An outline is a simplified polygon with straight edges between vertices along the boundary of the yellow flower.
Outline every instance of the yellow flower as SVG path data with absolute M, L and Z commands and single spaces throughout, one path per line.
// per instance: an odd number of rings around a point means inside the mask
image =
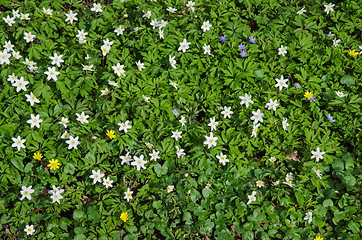
M 54 170 L 59 169 L 60 163 L 59 164 L 57 158 L 56 160 L 52 159 L 53 160 L 50 160 L 48 165 L 46 166 L 50 167 L 51 170 Z
M 319 236 L 318 236 L 313 240 L 323 240 L 323 238 Z
M 349 49 L 349 50 L 348 54 L 353 57 L 356 57 L 358 54 L 359 53 L 354 51 L 356 50 L 353 50 L 353 51 Z
M 120 217 L 125 223 L 128 219 L 128 213 L 126 212 L 122 212 L 121 216 Z
M 33 158 L 37 160 L 41 161 L 41 160 L 43 157 L 41 153 L 34 153 L 34 154 Z
M 309 99 L 313 98 L 313 96 L 312 92 L 310 92 L 306 91 L 304 96 Z
M 113 130 L 107 130 L 107 131 L 106 135 L 111 139 L 115 138 L 115 131 Z

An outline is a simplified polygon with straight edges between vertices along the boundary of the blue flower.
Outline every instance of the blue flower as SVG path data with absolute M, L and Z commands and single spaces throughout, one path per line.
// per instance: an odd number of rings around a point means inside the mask
M 316 100 L 316 96 L 313 95 L 313 97 L 309 99 L 307 99 L 311 102 L 315 101 Z
M 328 120 L 332 123 L 336 122 L 335 121 L 331 115 L 329 113 L 327 116 Z
M 256 39 L 252 36 L 250 36 L 249 39 L 250 42 L 254 44 L 256 43 L 255 40 Z
M 179 114 L 178 110 L 177 109 L 173 109 L 172 111 L 175 116 L 177 117 Z
M 222 42 L 226 41 L 226 36 L 221 35 L 221 37 L 219 37 L 219 40 Z
M 243 49 L 240 53 L 241 56 L 244 57 L 246 56 L 246 53 Z
M 242 44 L 240 45 L 239 46 L 240 50 L 245 50 L 246 46 L 247 45 Z
M 298 83 L 294 83 L 295 87 L 298 89 L 302 88 L 301 87 Z

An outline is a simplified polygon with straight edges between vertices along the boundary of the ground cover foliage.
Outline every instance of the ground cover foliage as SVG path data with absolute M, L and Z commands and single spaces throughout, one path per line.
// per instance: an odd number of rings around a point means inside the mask
M 362 9 L 358 1 L 265 1 L 259 0 L 211 1 L 99 1 L 94 3 L 70 0 L 32 1 L 3 1 L 0 15 L 1 69 L 0 120 L 0 221 L 2 238 L 19 239 L 267 239 L 360 239 L 361 230 L 361 91 Z

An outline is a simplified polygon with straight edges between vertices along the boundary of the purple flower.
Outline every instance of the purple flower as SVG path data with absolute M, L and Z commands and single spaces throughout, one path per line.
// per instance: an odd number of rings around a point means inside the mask
M 175 116 L 177 117 L 179 114 L 178 110 L 177 109 L 173 109 L 172 111 Z
M 222 42 L 226 41 L 226 36 L 221 35 L 221 37 L 219 37 L 219 40 Z
M 246 56 L 246 53 L 243 49 L 240 53 L 241 56 L 244 57 Z
M 302 88 L 301 87 L 298 83 L 294 83 L 295 87 L 298 89 Z
M 247 45 L 242 44 L 240 45 L 239 46 L 240 50 L 245 50 L 246 46 Z
M 328 120 L 332 123 L 336 122 L 335 121 L 331 115 L 329 113 L 327 116 Z
M 316 96 L 313 95 L 313 97 L 309 99 L 307 99 L 311 102 L 315 101 L 316 100 Z
M 250 36 L 249 39 L 250 42 L 254 44 L 256 43 L 255 40 L 256 39 L 252 36 Z

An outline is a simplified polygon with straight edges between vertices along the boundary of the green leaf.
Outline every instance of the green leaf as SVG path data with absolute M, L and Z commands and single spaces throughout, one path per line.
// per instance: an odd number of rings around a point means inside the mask
M 360 231 L 360 225 L 358 223 L 354 222 L 350 222 L 349 221 L 348 226 L 354 233 L 359 233 Z
M 331 199 L 327 199 L 323 201 L 323 206 L 327 208 L 328 207 L 332 207 L 334 205 L 332 200 Z
M 349 75 L 347 75 L 343 76 L 340 80 L 340 81 L 342 84 L 346 84 L 349 88 L 350 87 L 354 84 L 354 79 L 353 77 Z
M 72 174 L 70 175 L 74 174 L 75 170 L 75 169 L 74 165 L 70 163 L 66 163 L 63 169 L 64 171 L 64 173 L 68 174 Z
M 24 169 L 24 165 L 21 159 L 17 157 L 13 157 L 15 158 L 11 158 L 10 162 L 11 160 L 11 162 L 18 170 L 23 171 Z
M 75 221 L 78 221 L 82 219 L 85 219 L 87 217 L 86 212 L 85 214 L 82 210 L 76 209 L 75 211 L 74 209 L 73 218 Z

